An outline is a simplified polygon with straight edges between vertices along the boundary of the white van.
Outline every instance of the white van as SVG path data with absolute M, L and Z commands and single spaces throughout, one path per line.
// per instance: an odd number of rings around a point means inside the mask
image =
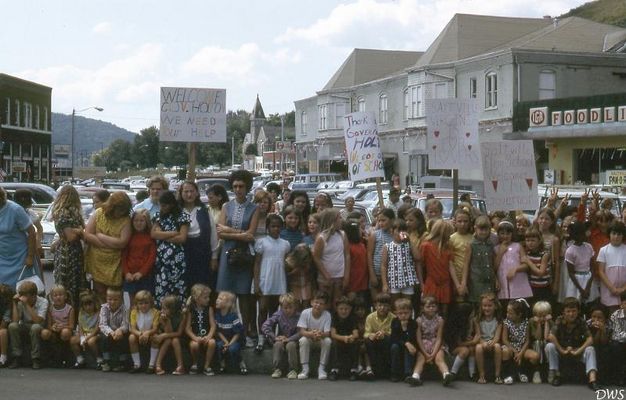
M 306 174 L 296 175 L 293 181 L 289 184 L 289 188 L 293 191 L 294 190 L 311 191 L 315 191 L 320 183 L 328 182 L 330 183 L 338 181 L 342 179 L 342 175 L 335 173 L 312 173 L 310 174 Z

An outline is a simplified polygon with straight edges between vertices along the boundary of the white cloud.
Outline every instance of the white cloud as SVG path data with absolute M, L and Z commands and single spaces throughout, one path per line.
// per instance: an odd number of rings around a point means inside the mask
M 110 22 L 106 21 L 104 21 L 97 24 L 92 28 L 92 32 L 96 34 L 104 34 L 110 32 L 112 26 Z
M 238 48 L 232 49 L 215 46 L 207 46 L 200 49 L 188 60 L 182 64 L 181 69 L 184 73 L 191 74 L 208 75 L 226 81 L 234 81 L 240 84 L 251 83 L 267 80 L 267 76 L 264 71 L 268 70 L 263 66 L 269 64 L 275 66 L 298 63 L 301 59 L 301 53 L 293 52 L 287 48 L 281 48 L 271 52 L 265 52 L 255 43 L 245 43 Z
M 358 0 L 350 3 L 338 5 L 326 16 L 305 27 L 291 27 L 274 39 L 279 44 L 303 41 L 323 46 L 413 49 L 425 49 L 455 13 L 464 13 L 488 15 L 501 15 L 525 17 L 540 17 L 544 15 L 559 15 L 582 3 L 586 0 L 500 0 L 496 1 L 468 0 Z

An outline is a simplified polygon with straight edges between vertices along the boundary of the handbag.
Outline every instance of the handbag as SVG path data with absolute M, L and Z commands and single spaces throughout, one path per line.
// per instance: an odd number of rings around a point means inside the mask
M 16 291 L 20 292 L 19 291 L 20 285 L 26 282 L 31 282 L 35 284 L 37 288 L 37 293 L 41 293 L 45 292 L 45 284 L 36 272 L 35 265 L 30 268 L 26 265 L 23 266 L 21 271 L 18 277 L 16 285 Z M 33 269 L 33 275 L 29 277 L 23 278 L 24 272 L 25 274 L 26 269 Z
M 254 257 L 251 253 L 250 248 L 248 243 L 244 242 L 238 242 L 234 247 L 226 251 L 227 259 L 227 265 L 230 267 L 246 267 L 251 266 L 254 260 Z

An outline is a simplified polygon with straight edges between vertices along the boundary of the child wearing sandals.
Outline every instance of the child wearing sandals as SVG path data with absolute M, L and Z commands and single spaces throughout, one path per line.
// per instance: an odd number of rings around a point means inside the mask
M 202 372 L 207 376 L 213 376 L 214 373 L 210 366 L 216 347 L 216 339 L 215 341 L 216 328 L 213 308 L 209 306 L 211 289 L 203 284 L 196 284 L 191 287 L 190 295 L 187 301 L 187 311 L 185 328 L 185 332 L 189 339 L 189 343 L 192 362 L 189 372 L 189 374 L 198 374 L 198 365 L 199 353 L 204 349 L 204 366 Z
M 99 314 L 97 310 L 98 299 L 94 292 L 88 290 L 81 292 L 79 298 L 80 309 L 78 315 L 77 332 L 72 338 L 70 343 L 73 352 L 76 356 L 76 362 L 73 368 L 80 369 L 86 367 L 85 359 L 80 350 L 89 351 L 96 359 L 98 367 L 102 365 L 103 360 L 99 352 L 97 340 L 99 327 L 98 329 Z
M 508 303 L 506 317 L 503 323 L 502 346 L 502 357 L 503 367 L 505 374 L 504 384 L 511 385 L 514 381 L 513 373 L 517 370 L 520 383 L 529 383 L 528 375 L 522 370 L 522 364 L 526 361 L 536 368 L 539 362 L 540 357 L 535 351 L 529 348 L 530 341 L 529 332 L 529 321 L 526 317 L 526 313 L 529 308 L 527 302 L 523 299 L 518 299 Z
M 418 386 L 422 384 L 420 376 L 426 364 L 435 364 L 441 373 L 443 378 L 442 382 L 443 386 L 448 386 L 452 380 L 453 376 L 449 371 L 444 357 L 445 347 L 443 340 L 444 319 L 438 313 L 438 306 L 436 300 L 433 296 L 424 296 L 422 300 L 422 314 L 417 319 L 417 344 L 418 350 L 416 364 L 412 376 L 405 380 L 412 386 Z
M 498 308 L 499 304 L 493 293 L 485 293 L 481 296 L 479 310 L 476 322 L 478 326 L 480 334 L 480 339 L 474 350 L 479 376 L 477 383 L 482 384 L 488 383 L 485 376 L 484 358 L 486 353 L 493 353 L 494 357 L 495 375 L 495 384 L 502 384 L 503 382 L 500 376 L 501 368 L 501 350 L 500 341 L 502 326 L 498 317 Z
M 165 371 L 162 367 L 162 362 L 170 347 L 173 347 L 177 366 L 172 375 L 183 375 L 185 372 L 182 353 L 181 342 L 181 338 L 186 325 L 185 315 L 182 311 L 182 305 L 178 296 L 173 295 L 169 295 L 164 297 L 161 303 L 161 311 L 159 319 L 159 331 L 154 337 L 154 343 L 160 347 L 156 361 L 155 372 L 158 375 L 164 375 Z
M 150 292 L 146 290 L 141 290 L 134 295 L 135 306 L 130 314 L 130 322 L 129 327 L 130 331 L 129 338 L 129 345 L 133 366 L 130 373 L 138 373 L 141 369 L 141 363 L 139 351 L 141 347 L 150 347 L 150 352 L 149 364 L 146 371 L 149 375 L 155 371 L 155 365 L 159 347 L 154 340 L 154 336 L 158 330 L 160 313 L 154 306 L 153 298 Z

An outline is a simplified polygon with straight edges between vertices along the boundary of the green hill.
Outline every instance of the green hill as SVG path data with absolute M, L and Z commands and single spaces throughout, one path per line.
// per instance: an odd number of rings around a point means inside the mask
M 108 147 L 110 143 L 117 139 L 121 139 L 133 143 L 136 135 L 135 133 L 119 127 L 108 122 L 84 117 L 76 115 L 75 118 L 75 133 L 74 137 L 75 143 L 75 151 L 87 153 L 98 152 L 103 148 Z M 52 144 L 70 144 L 71 140 L 71 115 L 56 113 L 52 113 Z
M 579 17 L 602 23 L 610 24 L 623 27 L 626 27 L 626 0 L 599 0 L 586 3 L 576 8 L 572 9 L 567 13 L 559 17 L 562 18 L 573 16 Z

